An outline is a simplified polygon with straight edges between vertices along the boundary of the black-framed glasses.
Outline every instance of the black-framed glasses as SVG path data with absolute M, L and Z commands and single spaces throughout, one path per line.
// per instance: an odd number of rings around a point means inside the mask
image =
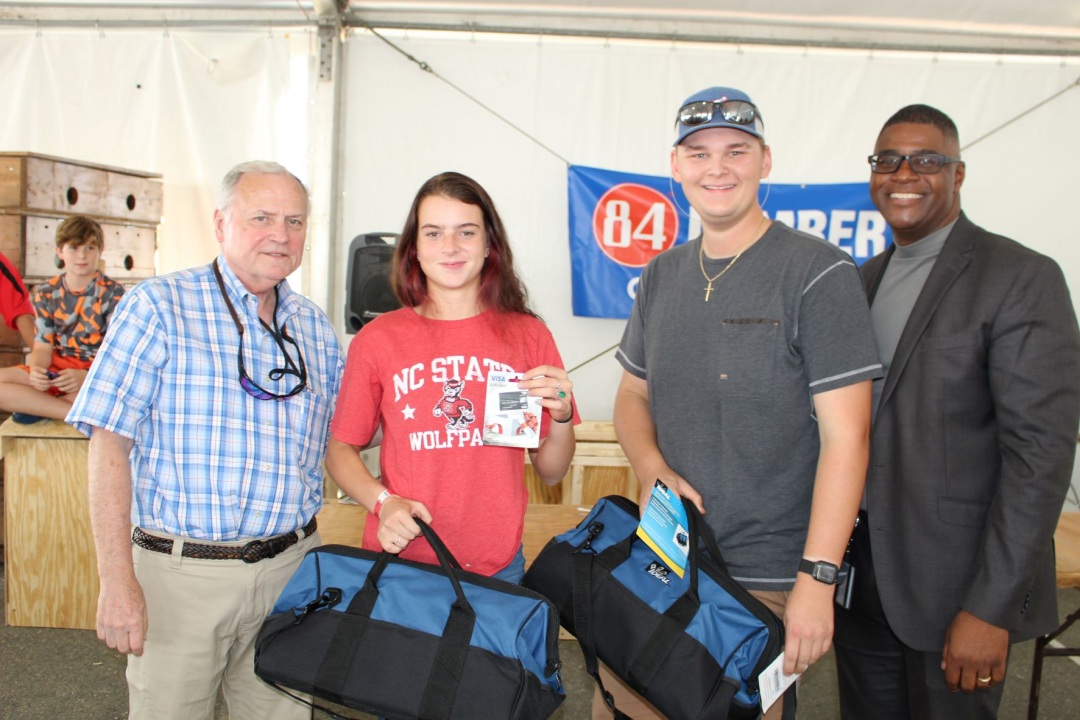
M 245 392 L 257 400 L 272 400 L 283 401 L 300 393 L 306 388 L 308 379 L 306 365 L 298 345 L 288 334 L 286 328 L 277 324 L 278 289 L 275 285 L 274 328 L 267 326 L 284 357 L 284 367 L 271 369 L 268 373 L 269 379 L 276 382 L 287 375 L 292 375 L 298 378 L 298 384 L 285 394 L 272 393 L 259 385 L 249 376 L 244 362 L 243 349 L 244 327 L 227 293 L 218 263 L 216 258 L 212 266 L 220 291 L 240 336 L 237 355 L 240 385 Z M 286 342 L 292 345 L 295 350 L 298 362 L 294 361 L 285 346 Z
M 960 158 L 956 158 L 933 152 L 923 152 L 907 155 L 892 153 L 885 153 L 868 156 L 868 160 L 872 173 L 881 174 L 891 174 L 897 172 L 904 160 L 908 161 L 909 166 L 914 173 L 921 174 L 937 174 L 948 164 L 963 162 Z
M 689 126 L 701 125 L 710 122 L 718 112 L 726 122 L 742 125 L 753 125 L 757 119 L 762 125 L 760 114 L 755 105 L 747 101 L 727 99 L 715 101 L 700 101 L 689 103 L 680 108 L 676 122 Z

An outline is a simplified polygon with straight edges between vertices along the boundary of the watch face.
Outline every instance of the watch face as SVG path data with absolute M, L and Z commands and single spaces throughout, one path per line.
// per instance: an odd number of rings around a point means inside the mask
M 817 581 L 831 585 L 836 583 L 838 578 L 838 568 L 831 563 L 824 561 L 819 561 L 815 562 L 803 559 L 800 565 L 800 570 L 808 574 Z
M 837 568 L 831 564 L 825 563 L 817 563 L 814 569 L 813 578 L 827 584 L 835 584 L 837 577 Z

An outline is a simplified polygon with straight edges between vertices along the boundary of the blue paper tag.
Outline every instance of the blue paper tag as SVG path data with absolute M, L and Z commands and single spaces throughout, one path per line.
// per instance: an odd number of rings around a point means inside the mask
M 680 498 L 657 478 L 636 533 L 657 555 L 661 561 L 681 578 L 684 576 L 688 558 L 690 540 L 689 536 L 687 514 Z

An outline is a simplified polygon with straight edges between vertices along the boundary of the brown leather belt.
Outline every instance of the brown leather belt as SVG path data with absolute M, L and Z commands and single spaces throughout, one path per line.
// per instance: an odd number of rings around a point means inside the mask
M 198 559 L 221 560 L 242 560 L 248 563 L 253 563 L 273 557 L 299 541 L 298 533 L 303 532 L 303 537 L 309 537 L 317 530 L 317 520 L 313 516 L 308 524 L 300 530 L 274 537 L 267 540 L 253 540 L 242 546 L 209 545 L 185 541 L 181 552 L 182 557 Z M 165 554 L 172 554 L 174 540 L 151 535 L 136 526 L 132 536 L 133 542 L 144 549 Z

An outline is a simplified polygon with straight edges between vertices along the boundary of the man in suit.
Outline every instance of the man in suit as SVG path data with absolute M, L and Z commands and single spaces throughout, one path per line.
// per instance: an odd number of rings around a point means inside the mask
M 851 609 L 837 611 L 835 643 L 842 718 L 948 720 L 997 717 L 1010 643 L 1042 635 L 1057 626 L 1053 535 L 1071 476 L 1080 411 L 1080 332 L 1066 283 L 1057 263 L 1013 241 L 978 228 L 960 209 L 960 191 L 965 175 L 956 127 L 944 113 L 923 104 L 903 108 L 885 123 L 870 159 L 872 199 L 893 230 L 894 246 L 862 267 L 885 378 L 874 383 L 874 415 L 864 508 L 849 550 L 855 569 Z

